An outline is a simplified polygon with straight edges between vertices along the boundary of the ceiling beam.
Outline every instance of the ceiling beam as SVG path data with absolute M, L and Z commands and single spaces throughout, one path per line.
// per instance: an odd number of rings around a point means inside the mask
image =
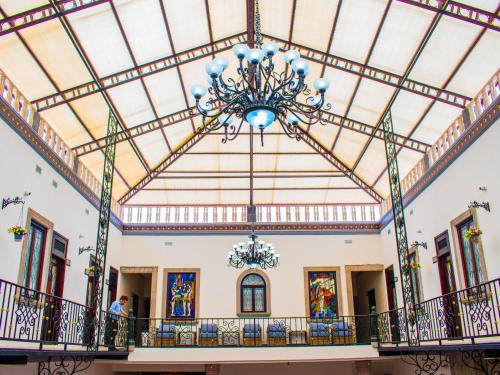
M 202 139 L 207 134 L 206 127 L 215 120 L 211 119 L 202 126 L 197 129 L 193 134 L 171 153 L 143 178 L 124 195 L 119 199 L 119 203 L 123 205 L 154 179 L 185 154 L 190 149 Z
M 56 2 L 59 9 L 57 10 L 50 4 L 41 6 L 4 18 L 0 20 L 0 36 L 1 36 L 27 28 L 56 18 L 60 16 L 69 14 L 105 3 L 109 2 L 111 0 L 81 0 L 77 1 L 73 0 L 60 0 Z
M 131 68 L 100 78 L 96 81 L 91 81 L 35 100 L 31 102 L 39 112 L 51 108 L 115 87 L 134 81 L 141 78 L 177 67 L 187 63 L 193 61 L 209 56 L 214 53 L 221 52 L 229 49 L 235 44 L 246 42 L 246 33 L 240 33 L 235 35 L 185 51 L 167 56 L 148 63 L 141 64 L 134 68 Z
M 488 11 L 455 1 L 449 1 L 446 6 L 442 7 L 443 0 L 396 0 L 404 3 L 432 11 L 451 17 L 496 31 L 500 31 L 500 19 L 498 12 L 494 13 Z
M 461 108 L 464 108 L 471 98 L 461 94 L 446 90 L 442 90 L 437 87 L 421 82 L 405 78 L 401 75 L 377 68 L 338 56 L 307 47 L 278 38 L 263 34 L 264 38 L 278 44 L 282 50 L 287 50 L 291 48 L 298 50 L 303 58 L 320 64 L 324 64 L 329 67 L 343 71 L 394 87 L 419 95 Z
M 305 130 L 298 126 L 297 128 L 299 133 L 301 137 L 301 141 L 303 141 L 316 151 L 322 156 L 331 164 L 341 171 L 350 179 L 357 185 L 361 188 L 371 197 L 378 203 L 382 202 L 383 198 L 371 187 L 362 179 L 332 153 L 328 150 L 322 145 Z
M 248 45 L 252 48 L 254 47 L 255 33 L 255 0 L 246 0 L 246 12 L 247 12 L 246 16 L 247 23 L 246 34 L 246 38 Z
M 117 143 L 125 141 L 181 122 L 195 117 L 199 115 L 194 107 L 192 107 L 159 118 L 118 132 L 117 135 Z M 338 127 L 343 123 L 344 128 L 366 135 L 372 135 L 378 139 L 383 140 L 383 132 L 381 129 L 375 130 L 374 126 L 341 116 L 331 112 L 321 111 L 322 118 L 327 122 Z M 425 153 L 430 146 L 429 144 L 397 134 L 395 134 L 395 142 L 396 144 L 420 153 Z M 103 149 L 105 146 L 106 136 L 80 145 L 73 148 L 77 156 L 81 156 Z
M 101 89 L 99 82 L 99 78 L 95 69 L 82 46 L 80 41 L 64 14 L 57 16 L 67 36 L 74 47 L 82 62 L 93 79 L 95 84 Z M 105 90 L 101 91 L 104 100 L 106 103 L 110 112 L 115 118 L 119 126 L 122 130 L 126 129 L 125 123 L 120 114 L 116 109 L 113 102 Z M 146 171 L 149 172 L 150 168 L 146 160 L 133 140 L 129 140 L 129 144 L 137 157 L 139 161 Z M 54 0 L 48 0 L 57 11 L 57 2 Z
M 166 176 L 160 176 L 156 177 L 157 179 L 174 180 L 185 180 L 194 179 L 198 180 L 203 179 L 248 179 L 248 170 L 239 175 L 211 175 L 207 176 L 193 175 Z M 269 174 L 265 175 L 255 175 L 254 173 L 253 179 L 272 179 L 305 178 L 346 178 L 340 171 L 335 174 L 300 174 L 278 175 L 273 175 Z
M 406 67 L 403 77 L 403 81 L 407 79 L 431 37 L 439 22 L 442 16 L 441 14 L 436 14 L 433 18 L 424 35 L 412 56 L 409 63 Z M 383 127 L 382 126 L 383 121 L 390 111 L 395 101 L 401 90 L 399 86 L 394 92 L 377 120 L 376 131 Z M 361 152 L 359 153 L 353 166 L 353 170 L 355 170 L 362 159 L 370 144 L 373 139 L 371 135 L 365 143 Z M 444 0 L 443 6 L 445 6 L 449 0 Z

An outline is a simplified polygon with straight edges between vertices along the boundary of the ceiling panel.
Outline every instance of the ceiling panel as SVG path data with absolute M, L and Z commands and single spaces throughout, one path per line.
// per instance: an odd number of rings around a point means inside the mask
M 108 94 L 113 102 L 115 107 L 119 112 L 126 125 L 127 128 L 153 120 L 155 117 L 150 104 L 149 103 L 144 89 L 139 79 L 134 81 L 108 90 Z
M 382 19 L 387 2 L 386 0 L 373 0 L 369 1 L 363 0 L 350 0 L 348 1 L 343 1 L 340 16 L 335 31 L 332 45 L 330 49 L 330 53 L 359 62 L 363 62 L 366 58 L 380 22 Z
M 208 0 L 213 38 L 215 41 L 238 33 L 246 31 L 246 1 L 222 0 Z
M 192 48 L 197 47 L 210 42 L 208 24 L 205 1 L 201 0 L 163 0 L 168 22 L 172 37 L 172 43 L 176 52 L 180 52 Z
M 119 18 L 137 63 L 140 64 L 155 60 L 172 54 L 172 50 L 168 37 L 159 1 L 143 0 L 138 0 L 134 1 L 126 0 L 119 0 L 114 2 Z
M 288 0 L 262 0 L 260 3 L 261 18 L 262 32 L 269 35 L 283 39 L 288 39 L 289 35 L 292 12 L 291 2 Z
M 99 77 L 105 76 L 132 67 L 133 63 L 130 56 L 116 20 L 110 6 L 107 4 L 101 6 L 91 7 L 68 15 L 67 17 L 80 42 L 97 73 Z

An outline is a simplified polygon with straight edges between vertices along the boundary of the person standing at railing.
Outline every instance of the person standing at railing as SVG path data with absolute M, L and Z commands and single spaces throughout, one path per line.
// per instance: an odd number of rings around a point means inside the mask
M 120 299 L 113 302 L 110 307 L 109 312 L 107 315 L 106 323 L 105 340 L 105 345 L 108 345 L 110 350 L 115 350 L 115 340 L 118 332 L 119 324 L 119 320 L 122 318 L 129 317 L 123 307 L 128 301 L 128 297 L 124 295 L 119 298 Z

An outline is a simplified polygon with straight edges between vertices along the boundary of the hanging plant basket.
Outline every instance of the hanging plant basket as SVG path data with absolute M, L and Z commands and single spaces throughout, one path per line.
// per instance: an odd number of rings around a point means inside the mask
M 27 230 L 23 227 L 19 226 L 13 226 L 8 229 L 8 233 L 9 233 L 13 234 L 15 243 L 16 242 L 19 242 L 23 240 L 24 236 L 28 234 Z
M 84 269 L 84 274 L 89 277 L 94 277 L 94 269 L 95 271 L 94 267 L 89 267 Z
M 464 236 L 466 240 L 469 240 L 474 243 L 478 243 L 479 241 L 479 239 L 483 232 L 482 231 L 482 230 L 476 227 L 471 227 L 469 228 L 468 228 Z

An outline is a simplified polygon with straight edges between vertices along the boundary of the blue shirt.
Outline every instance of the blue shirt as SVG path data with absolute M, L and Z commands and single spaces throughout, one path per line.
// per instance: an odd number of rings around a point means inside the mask
M 110 312 L 110 313 L 118 315 L 120 313 L 125 313 L 119 300 L 115 300 L 111 305 L 109 310 Z M 114 317 L 112 318 L 117 318 L 115 317 Z

